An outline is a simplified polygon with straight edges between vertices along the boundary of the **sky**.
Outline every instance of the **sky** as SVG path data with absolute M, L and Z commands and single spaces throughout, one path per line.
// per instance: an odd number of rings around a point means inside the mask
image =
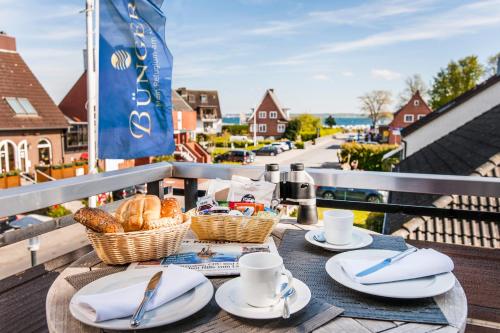
M 450 61 L 469 55 L 477 55 L 482 62 L 500 50 L 500 0 L 467 1 L 453 0 L 374 0 L 370 1 L 304 0 L 165 0 L 163 8 L 167 17 L 167 44 L 174 58 L 173 87 L 218 90 L 223 114 L 247 112 L 258 104 L 267 88 L 274 88 L 281 104 L 293 113 L 360 113 L 358 97 L 372 90 L 389 90 L 397 102 L 397 95 L 403 90 L 405 77 L 418 73 L 429 86 L 435 74 Z M 0 29 L 17 38 L 18 50 L 56 103 L 60 101 L 83 71 L 82 50 L 85 46 L 85 29 L 84 0 L 0 0 Z

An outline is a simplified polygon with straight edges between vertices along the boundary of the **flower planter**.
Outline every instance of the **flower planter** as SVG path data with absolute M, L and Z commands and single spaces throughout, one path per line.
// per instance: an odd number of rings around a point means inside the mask
M 59 168 L 57 169 L 51 168 L 50 171 L 50 176 L 56 179 L 63 179 L 63 171 L 62 167 L 60 170 Z
M 0 180 L 0 189 L 4 189 L 7 188 L 6 177 L 1 177 Z
M 71 167 L 64 167 L 62 170 L 62 174 L 63 178 L 70 178 L 75 176 L 75 171 L 73 166 L 69 166 Z
M 21 185 L 20 182 L 20 177 L 19 175 L 15 175 L 13 176 L 9 176 L 5 177 L 6 187 L 8 188 L 13 187 L 17 187 Z

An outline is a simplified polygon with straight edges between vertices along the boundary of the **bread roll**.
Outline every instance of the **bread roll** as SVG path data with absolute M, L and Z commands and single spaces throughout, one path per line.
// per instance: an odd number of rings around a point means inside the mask
M 182 212 L 182 211 L 178 202 L 175 198 L 171 197 L 167 198 L 165 198 L 161 203 L 161 217 L 177 218 Z
M 105 233 L 112 233 L 123 232 L 124 229 L 117 219 L 111 215 L 99 209 L 93 208 L 81 208 L 74 214 L 74 219 L 78 222 L 84 225 L 90 229 L 96 232 Z
M 143 216 L 143 230 L 149 230 L 150 228 L 149 224 L 160 219 L 161 211 L 161 200 L 157 196 L 151 195 L 146 195 L 144 199 L 144 204 L 142 218 Z
M 151 220 L 147 222 L 144 222 L 143 226 L 143 230 L 151 230 L 166 227 L 178 225 L 178 219 L 176 218 L 168 218 L 164 217 L 156 220 Z

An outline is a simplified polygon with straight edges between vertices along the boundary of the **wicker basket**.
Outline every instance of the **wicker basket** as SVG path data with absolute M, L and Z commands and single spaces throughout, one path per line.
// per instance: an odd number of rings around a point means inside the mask
M 183 223 L 176 225 L 153 230 L 119 233 L 97 233 L 87 228 L 87 235 L 91 243 L 99 258 L 106 264 L 115 265 L 123 264 L 140 261 L 144 261 L 161 258 L 178 252 L 181 242 L 187 233 L 191 223 L 189 214 L 183 214 Z
M 192 216 L 191 228 L 199 240 L 220 240 L 251 243 L 263 243 L 267 240 L 280 218 L 279 216 L 273 217 L 258 217 L 236 216 L 218 214 L 214 215 L 196 215 L 194 209 L 188 213 Z

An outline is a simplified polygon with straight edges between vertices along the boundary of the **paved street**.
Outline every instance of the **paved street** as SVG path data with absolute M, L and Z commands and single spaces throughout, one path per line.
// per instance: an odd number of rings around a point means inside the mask
M 342 140 L 330 138 L 325 141 L 316 145 L 314 145 L 306 149 L 295 149 L 290 151 L 286 151 L 276 156 L 257 156 L 254 165 L 262 165 L 270 163 L 278 163 L 284 165 L 295 163 L 303 163 L 309 167 L 332 167 L 338 165 L 338 158 L 337 153 L 339 146 L 344 142 Z

